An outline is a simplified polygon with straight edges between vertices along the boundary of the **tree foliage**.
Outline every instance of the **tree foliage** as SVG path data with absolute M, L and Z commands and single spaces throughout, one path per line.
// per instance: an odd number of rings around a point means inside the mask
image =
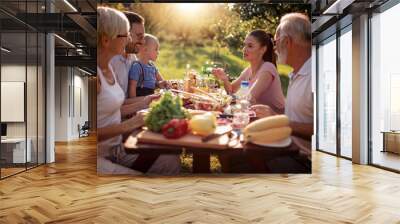
M 226 13 L 226 17 L 221 19 L 213 28 L 216 35 L 216 40 L 220 42 L 223 46 L 227 46 L 234 53 L 238 54 L 241 50 L 243 41 L 248 33 L 255 29 L 262 29 L 274 35 L 276 29 L 279 24 L 280 18 L 284 15 L 291 12 L 297 12 L 304 13 L 310 16 L 310 8 L 308 4 L 271 4 L 249 3 L 244 4 L 230 4 L 226 6 L 230 13 Z
M 216 43 L 218 47 L 222 47 L 227 46 L 234 54 L 239 55 L 241 51 L 243 41 L 247 33 L 255 29 L 263 29 L 270 33 L 274 34 L 280 19 L 284 14 L 291 12 L 300 12 L 310 14 L 310 8 L 308 4 L 276 4 L 254 3 L 231 3 L 207 4 L 207 9 L 200 12 L 195 15 L 191 15 L 180 13 L 175 4 L 145 3 L 128 4 L 128 3 L 112 4 L 116 9 L 133 11 L 142 15 L 146 21 L 146 32 L 156 35 L 162 40 L 178 43 L 183 46 L 194 45 L 206 45 L 210 42 Z

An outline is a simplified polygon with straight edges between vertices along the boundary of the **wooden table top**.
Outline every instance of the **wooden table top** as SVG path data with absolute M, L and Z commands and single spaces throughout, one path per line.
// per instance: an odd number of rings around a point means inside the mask
M 299 147 L 292 142 L 288 147 L 282 147 L 278 148 L 274 147 L 268 147 L 260 146 L 249 143 L 243 144 L 238 140 L 233 140 L 234 142 L 230 142 L 228 149 L 218 149 L 202 148 L 190 147 L 174 146 L 158 144 L 139 143 L 135 136 L 141 131 L 137 130 L 132 133 L 127 139 L 124 144 L 126 152 L 134 154 L 137 153 L 181 153 L 184 148 L 186 152 L 201 153 L 217 153 L 215 154 L 223 153 L 234 153 L 232 154 L 241 153 L 252 152 L 266 154 L 273 156 L 278 156 L 295 155 L 299 153 Z

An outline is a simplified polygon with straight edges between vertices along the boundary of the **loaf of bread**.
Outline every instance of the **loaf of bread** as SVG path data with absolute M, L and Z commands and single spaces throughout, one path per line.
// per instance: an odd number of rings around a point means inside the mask
M 288 126 L 289 124 L 289 120 L 287 116 L 285 115 L 274 115 L 276 116 L 265 117 L 267 118 L 262 118 L 251 123 L 244 128 L 243 132 L 246 133 L 255 132 L 273 128 Z
M 278 141 L 283 140 L 289 137 L 292 131 L 290 127 L 287 126 L 285 127 L 272 128 L 260 131 L 244 133 L 244 140 L 247 142 L 260 143 L 262 144 L 266 143 L 270 143 Z

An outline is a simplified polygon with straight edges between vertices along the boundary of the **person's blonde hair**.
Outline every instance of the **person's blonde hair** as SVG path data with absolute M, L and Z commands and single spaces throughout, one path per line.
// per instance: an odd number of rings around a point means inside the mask
M 97 42 L 100 47 L 101 43 L 101 39 L 103 35 L 104 35 L 112 39 L 116 38 L 118 36 L 116 35 L 127 34 L 129 31 L 130 27 L 129 22 L 126 16 L 121 12 L 115 9 L 107 7 L 102 7 L 102 6 L 97 8 Z
M 153 42 L 159 45 L 159 41 L 157 37 L 153 35 L 146 33 L 144 36 L 144 45 L 146 45 L 146 46 L 151 43 Z
M 307 15 L 300 13 L 290 13 L 285 15 L 281 18 L 280 23 L 278 27 L 279 32 L 283 33 L 289 36 L 299 43 L 307 44 L 308 43 L 312 44 L 311 43 L 312 38 L 311 33 L 311 23 Z

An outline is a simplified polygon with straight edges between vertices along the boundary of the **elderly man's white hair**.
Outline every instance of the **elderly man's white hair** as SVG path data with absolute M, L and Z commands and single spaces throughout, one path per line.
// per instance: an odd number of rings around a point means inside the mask
M 311 44 L 311 24 L 309 18 L 305 15 L 301 13 L 290 13 L 285 15 L 281 18 L 280 23 L 277 30 L 280 34 L 281 36 L 285 34 L 289 36 L 299 43 L 300 44 Z
M 107 7 L 98 7 L 97 10 L 97 25 L 98 43 L 99 45 L 101 35 L 105 35 L 111 38 L 112 39 L 117 37 L 117 35 L 121 35 L 126 34 L 128 33 L 130 28 L 129 26 L 129 22 L 126 16 L 121 12 L 115 9 Z

